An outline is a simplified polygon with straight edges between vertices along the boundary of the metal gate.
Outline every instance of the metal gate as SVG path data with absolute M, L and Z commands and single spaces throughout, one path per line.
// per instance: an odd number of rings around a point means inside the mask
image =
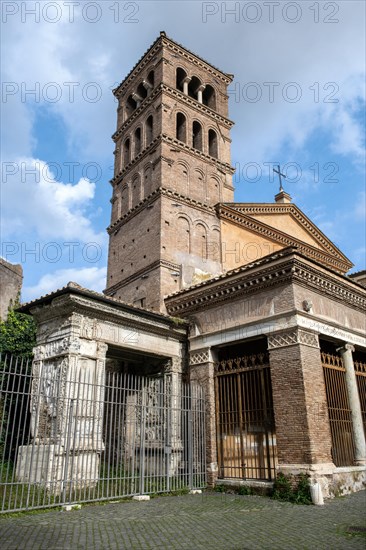
M 366 363 L 359 361 L 355 361 L 354 364 L 355 371 L 358 388 L 359 396 L 360 400 L 363 423 L 365 435 L 366 435 Z
M 325 381 L 325 385 L 332 443 L 332 457 L 335 465 L 339 467 L 353 465 L 355 456 L 351 409 L 349 403 L 345 375 L 345 368 L 341 357 L 329 353 L 321 352 L 321 357 Z M 355 361 L 354 366 L 361 406 L 364 428 L 366 434 L 366 364 L 361 362 Z
M 239 357 L 222 361 L 215 365 L 216 416 L 219 474 L 219 478 L 233 478 L 271 480 L 275 478 L 276 455 L 276 442 L 269 361 L 267 354 L 261 354 Z
M 333 461 L 336 466 L 348 466 L 354 464 L 354 445 L 351 410 L 349 404 L 348 396 L 345 377 L 345 370 L 341 357 L 328 353 L 321 352 L 321 357 L 324 375 L 327 402 L 332 442 L 332 455 Z
M 85 373 L 64 382 L 61 372 L 51 377 L 48 371 L 41 371 L 38 377 L 32 371 L 30 362 L 8 357 L 0 361 L 0 512 L 6 512 L 54 506 L 68 503 L 106 500 L 135 495 L 167 492 L 204 487 L 206 483 L 204 416 L 205 404 L 202 388 L 197 385 L 183 383 L 176 374 L 152 378 L 108 372 L 105 381 L 98 384 Z

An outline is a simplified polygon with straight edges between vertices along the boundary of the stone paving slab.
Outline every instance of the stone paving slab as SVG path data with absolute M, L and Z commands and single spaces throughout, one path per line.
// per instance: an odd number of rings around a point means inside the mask
M 346 533 L 349 527 L 366 529 L 365 513 L 366 493 L 362 491 L 346 497 L 327 501 L 324 507 L 294 505 L 275 501 L 265 497 L 216 494 L 190 495 L 175 497 L 157 497 L 148 502 L 125 501 L 118 503 L 88 506 L 69 512 L 51 511 L 0 518 L 0 546 L 2 550 L 45 549 L 49 550 L 108 549 L 152 549 L 191 550 L 210 549 L 214 550 L 277 549 L 366 549 L 366 532 L 351 535 Z

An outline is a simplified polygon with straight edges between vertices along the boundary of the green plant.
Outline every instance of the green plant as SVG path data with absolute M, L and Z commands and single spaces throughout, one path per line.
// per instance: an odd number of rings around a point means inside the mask
M 27 359 L 32 357 L 32 351 L 36 341 L 36 329 L 34 319 L 29 315 L 18 312 L 10 308 L 6 321 L 0 321 L 0 353 L 10 353 L 22 358 Z
M 308 474 L 300 474 L 297 479 L 293 476 L 288 476 L 280 472 L 279 472 L 274 483 L 272 499 L 290 502 L 297 504 L 311 504 L 311 500 L 309 478 Z
M 243 485 L 241 486 L 240 486 L 237 492 L 239 495 L 243 495 L 243 496 L 247 495 L 251 495 L 252 493 L 252 489 L 248 486 Z
M 300 504 L 312 504 L 310 489 L 309 476 L 306 474 L 300 473 L 297 484 L 297 489 L 295 493 L 295 503 Z

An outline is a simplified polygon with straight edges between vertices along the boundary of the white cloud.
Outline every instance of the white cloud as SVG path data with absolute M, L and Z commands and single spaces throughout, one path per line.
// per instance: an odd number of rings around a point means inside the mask
M 87 216 L 86 211 L 94 196 L 96 185 L 83 177 L 77 184 L 63 183 L 55 180 L 49 165 L 39 159 L 23 158 L 17 160 L 16 164 L 7 166 L 8 174 L 2 186 L 2 199 L 6 205 L 1 220 L 3 237 L 13 236 L 20 233 L 24 235 L 34 232 L 42 239 L 56 239 L 77 240 L 84 243 L 91 242 L 103 244 L 107 241 L 105 233 L 96 233 L 93 228 Z M 12 176 L 9 172 L 15 172 Z
M 23 287 L 22 294 L 22 301 L 29 301 L 40 297 L 57 289 L 61 288 L 71 281 L 75 282 L 83 287 L 100 292 L 105 288 L 107 269 L 106 267 L 90 267 L 86 268 L 70 268 L 57 270 L 54 272 L 43 275 L 36 285 L 27 287 L 28 286 Z
M 236 122 L 234 149 L 235 158 L 267 161 L 287 142 L 295 149 L 302 146 L 314 130 L 324 127 L 333 129 L 335 150 L 348 155 L 360 155 L 359 123 L 353 118 L 351 104 L 362 95 L 362 81 L 364 70 L 364 3 L 351 1 L 338 3 L 339 12 L 332 17 L 332 8 L 319 5 L 319 23 L 314 23 L 315 9 L 308 1 L 303 3 L 301 19 L 292 25 L 283 18 L 283 3 L 275 8 L 275 22 L 269 23 L 269 8 L 262 7 L 262 15 L 257 23 L 247 23 L 241 14 L 239 18 L 221 13 L 222 8 L 229 10 L 227 3 L 215 3 L 219 12 L 202 22 L 202 2 L 137 2 L 138 10 L 134 17 L 138 22 L 129 25 L 128 11 L 121 9 L 116 20 L 116 2 L 99 2 L 102 17 L 95 23 L 88 23 L 82 16 L 82 6 L 75 7 L 74 21 L 70 22 L 68 10 L 61 1 L 63 19 L 54 25 L 41 19 L 36 25 L 29 16 L 25 24 L 20 24 L 19 17 L 10 18 L 4 29 L 8 52 L 4 65 L 5 80 L 19 83 L 19 79 L 29 84 L 39 82 L 41 87 L 50 82 L 55 82 L 62 88 L 62 99 L 49 107 L 65 122 L 69 147 L 76 148 L 79 154 L 88 159 L 111 158 L 112 144 L 108 139 L 115 126 L 115 105 L 110 89 L 116 81 L 122 80 L 158 34 L 160 28 L 165 28 L 168 34 L 223 70 L 235 74 L 235 81 L 240 87 L 239 101 L 232 94 L 230 100 L 230 115 Z M 258 103 L 250 103 L 243 98 L 242 88 L 249 82 L 257 82 L 261 87 L 264 96 Z M 293 105 L 283 98 L 284 87 L 292 81 L 301 87 L 301 99 Z M 83 93 L 83 86 L 95 81 L 103 92 L 97 103 L 89 102 Z M 30 99 L 17 122 L 18 136 L 28 126 L 33 106 Z M 334 83 L 340 89 L 335 95 L 341 102 L 337 105 L 324 103 L 332 91 L 328 83 Z M 278 82 L 273 103 L 268 101 L 268 88 L 264 82 Z M 65 82 L 76 82 L 74 102 L 70 101 Z M 323 23 L 327 16 L 339 23 Z M 29 142 L 32 137 L 28 127 Z M 241 4 L 232 2 L 232 7 Z

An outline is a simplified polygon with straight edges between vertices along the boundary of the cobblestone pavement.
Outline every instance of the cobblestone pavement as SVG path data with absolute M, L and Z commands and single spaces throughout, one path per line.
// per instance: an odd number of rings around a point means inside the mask
M 49 550 L 64 549 L 163 549 L 176 550 L 217 549 L 233 550 L 256 549 L 366 549 L 366 532 L 359 528 L 366 528 L 365 515 L 366 493 L 362 491 L 353 495 L 329 501 L 323 507 L 294 505 L 271 500 L 264 497 L 217 494 L 190 495 L 175 497 L 157 497 L 148 502 L 125 501 L 118 503 L 88 506 L 69 512 L 51 511 L 0 518 L 0 549 L 45 549 Z M 353 534 L 348 534 L 347 530 L 352 530 Z

